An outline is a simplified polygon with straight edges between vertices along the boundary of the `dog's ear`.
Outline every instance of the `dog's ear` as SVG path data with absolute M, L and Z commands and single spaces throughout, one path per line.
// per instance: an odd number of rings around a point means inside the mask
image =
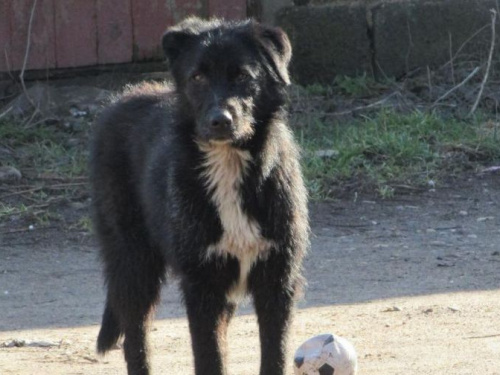
M 171 67 L 180 55 L 182 51 L 186 49 L 196 38 L 203 31 L 209 27 L 209 23 L 197 17 L 189 17 L 177 25 L 167 29 L 162 39 L 162 44 L 164 52 Z
M 288 68 L 292 55 L 292 49 L 291 44 L 287 35 L 280 27 L 272 27 L 256 24 L 256 36 L 271 58 L 274 65 L 274 68 L 280 79 L 286 84 L 290 84 L 290 81 L 288 72 Z
M 165 55 L 166 56 L 171 67 L 172 67 L 184 48 L 185 49 L 196 36 L 189 31 L 173 29 L 169 29 L 163 36 L 162 40 L 162 44 Z

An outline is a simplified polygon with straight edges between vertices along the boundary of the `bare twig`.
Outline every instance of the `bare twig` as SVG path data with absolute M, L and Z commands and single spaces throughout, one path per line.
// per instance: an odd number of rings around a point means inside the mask
M 453 64 L 453 63 L 467 44 L 479 34 L 489 26 L 489 24 L 485 25 L 479 29 L 466 40 L 465 40 L 449 61 L 444 64 L 441 68 L 445 68 L 448 64 Z
M 7 72 L 11 78 L 11 79 L 15 80 L 15 78 L 12 73 L 9 59 L 8 55 L 7 48 L 4 49 L 4 54 L 6 66 L 7 68 Z
M 457 85 L 455 86 L 440 97 L 433 103 L 432 107 L 436 106 L 439 102 L 448 97 L 448 96 L 459 88 L 466 84 L 471 78 L 477 74 L 480 69 L 480 67 L 476 67 L 464 80 Z
M 453 49 L 452 40 L 452 36 L 451 32 L 448 32 L 449 36 L 449 52 L 451 64 L 450 65 L 451 69 L 451 73 L 453 85 L 456 85 L 455 78 L 454 66 L 453 61 L 453 55 L 452 51 Z
M 464 337 L 464 339 L 482 339 L 489 338 L 500 337 L 500 334 L 489 334 L 491 335 L 474 336 Z
M 36 177 L 35 178 L 35 179 L 40 180 L 44 180 L 59 181 L 63 182 L 68 181 L 72 182 L 77 181 L 87 181 L 87 177 L 85 176 L 80 176 L 65 178 L 66 177 L 48 176 L 41 175 Z
M 47 190 L 57 190 L 87 185 L 87 183 L 85 182 L 75 182 L 71 183 L 67 183 L 57 184 L 46 186 L 40 186 L 33 188 L 28 189 L 15 192 L 11 192 L 0 196 L 0 199 L 5 199 L 3 198 L 19 195 L 23 195 L 29 193 L 33 193 L 37 191 L 46 189 Z
M 13 108 L 12 106 L 10 107 L 6 110 L 0 114 L 0 119 L 7 115 Z
M 379 72 L 383 75 L 385 81 L 389 82 L 390 81 L 389 77 L 388 77 L 378 61 L 377 59 L 375 62 Z
M 54 190 L 68 188 L 72 187 L 83 186 L 87 185 L 87 182 L 73 182 L 75 183 L 71 183 L 57 184 L 44 187 L 46 189 L 52 189 Z
M 407 21 L 408 39 L 408 49 L 405 58 L 406 72 L 409 72 L 410 69 L 409 62 L 410 57 L 412 48 L 413 46 L 413 42 L 412 38 L 411 29 L 409 22 L 410 21 Z
M 429 96 L 432 97 L 433 90 L 431 78 L 431 74 L 429 66 L 427 64 L 427 74 L 428 84 L 429 92 Z
M 475 102 L 470 112 L 469 111 L 469 116 L 474 114 L 478 106 L 484 90 L 484 88 L 488 79 L 495 46 L 496 28 L 496 22 L 497 12 L 495 9 L 491 9 L 491 42 L 489 55 L 486 70 L 481 84 L 480 89 Z
M 38 108 L 34 103 L 29 96 L 27 92 L 25 92 L 26 97 L 27 97 L 30 102 L 34 107 L 35 109 L 31 116 L 27 119 L 29 120 L 24 121 L 23 126 L 26 127 L 31 123 L 37 114 L 38 112 Z
M 0 199 L 2 199 L 13 196 L 19 195 L 23 195 L 27 193 L 32 193 L 40 190 L 44 188 L 42 187 L 38 187 L 30 189 L 14 192 L 8 193 L 0 196 Z
M 25 52 L 22 69 L 19 75 L 20 82 L 24 93 L 27 99 L 35 110 L 35 114 L 38 110 L 36 105 L 32 99 L 28 94 L 24 79 L 24 75 L 28 61 L 31 44 L 31 38 L 32 26 L 34 18 L 36 8 L 38 0 L 34 0 L 32 7 L 28 26 L 27 35 L 27 39 Z
M 398 92 L 393 92 L 384 98 L 378 101 L 365 106 L 359 106 L 349 110 L 339 112 L 327 113 L 326 112 L 325 116 L 339 116 L 351 114 L 360 111 L 365 110 L 383 105 L 386 102 L 392 97 L 398 94 Z
M 32 228 L 28 227 L 26 228 L 22 228 L 0 231 L 0 234 L 5 234 L 5 235 L 32 231 L 36 228 Z M 53 229 L 56 227 L 52 226 L 45 226 L 41 227 L 37 226 L 36 229 L 37 230 L 46 230 Z
M 27 206 L 25 210 L 17 209 L 14 210 L 10 212 L 0 213 L 0 218 L 10 217 L 10 216 L 23 214 L 27 212 L 28 212 L 28 210 L 39 208 L 37 209 L 46 208 L 50 206 L 50 203 L 46 203 L 44 204 L 38 204 L 30 206 Z

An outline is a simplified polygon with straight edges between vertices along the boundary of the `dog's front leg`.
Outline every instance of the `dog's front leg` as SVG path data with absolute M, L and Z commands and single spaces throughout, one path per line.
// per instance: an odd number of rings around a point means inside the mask
M 184 280 L 182 284 L 189 322 L 195 366 L 195 375 L 226 375 L 226 367 L 225 363 L 227 350 L 227 328 L 236 308 L 234 304 L 228 303 L 224 290 L 207 283 L 196 282 Z
M 287 338 L 293 310 L 294 306 L 294 293 L 291 282 L 293 275 L 288 271 L 287 262 L 285 258 L 278 255 L 273 255 L 268 260 L 258 263 L 252 272 L 251 283 L 251 290 L 258 319 L 261 345 L 261 362 L 260 375 L 282 375 L 285 373 L 287 346 Z

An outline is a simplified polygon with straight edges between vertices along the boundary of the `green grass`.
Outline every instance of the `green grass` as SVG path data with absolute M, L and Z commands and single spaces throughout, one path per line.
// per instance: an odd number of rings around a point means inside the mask
M 364 73 L 363 75 L 351 77 L 347 76 L 338 76 L 335 80 L 335 84 L 341 92 L 345 95 L 356 97 L 365 96 L 372 94 L 375 90 L 377 84 L 373 78 L 369 77 Z
M 398 185 L 416 187 L 426 185 L 430 180 L 437 181 L 444 175 L 452 175 L 474 167 L 474 163 L 486 163 L 500 160 L 500 134 L 497 134 L 498 124 L 478 117 L 467 121 L 452 119 L 444 119 L 433 113 L 414 112 L 409 114 L 399 114 L 385 109 L 371 116 L 345 124 L 327 123 L 316 118 L 309 118 L 299 130 L 297 135 L 304 151 L 303 166 L 311 197 L 317 200 L 331 197 L 334 191 L 349 185 L 361 189 L 369 189 L 377 191 L 382 197 L 391 197 Z M 315 155 L 316 150 L 336 150 L 336 156 L 331 158 L 320 157 Z
M 71 229 L 81 231 L 88 233 L 93 233 L 93 225 L 90 216 L 82 216 L 76 223 L 71 226 Z
M 81 200 L 86 194 L 85 177 L 87 173 L 87 162 L 88 156 L 85 133 L 46 124 L 34 124 L 26 125 L 13 121 L 0 120 L 0 148 L 8 150 L 0 155 L 0 166 L 12 166 L 21 171 L 24 179 L 17 184 L 8 184 L 0 193 L 3 197 L 0 206 L 0 227 L 10 221 L 18 226 L 35 225 L 35 227 L 47 227 L 58 222 L 64 222 L 64 216 L 58 212 L 59 207 L 74 199 Z
M 393 82 L 378 82 L 366 74 L 359 76 L 352 77 L 346 76 L 337 76 L 332 85 L 313 84 L 298 88 L 300 90 L 306 95 L 331 97 L 335 95 L 340 94 L 346 97 L 366 97 L 377 93 L 382 88 L 387 88 L 387 86 L 393 84 Z
M 298 114 L 292 118 L 296 124 L 296 133 L 303 150 L 303 168 L 310 194 L 313 199 L 330 198 L 343 191 L 374 191 L 382 197 L 391 197 L 403 187 L 420 187 L 428 185 L 430 181 L 439 184 L 440 180 L 489 163 L 500 162 L 500 130 L 498 122 L 477 116 L 467 121 L 426 112 L 398 113 L 385 109 L 347 123 L 339 123 L 324 116 L 324 111 L 318 101 L 318 108 Z M 21 170 L 24 175 L 36 176 L 45 175 L 70 179 L 86 175 L 87 157 L 85 141 L 71 145 L 68 141 L 71 137 L 84 139 L 84 134 L 73 134 L 52 126 L 22 126 L 0 120 L 0 146 L 5 146 L 15 152 L 0 159 L 0 165 L 11 165 Z M 365 76 L 354 81 L 344 78 L 336 84 L 353 95 L 363 94 L 365 86 L 370 87 L 371 83 Z M 315 85 L 300 89 L 307 95 L 331 95 L 333 88 Z M 323 157 L 316 154 L 317 150 L 334 150 L 332 157 Z M 45 201 L 44 197 L 36 194 L 48 194 L 44 189 L 32 195 L 37 201 Z M 12 207 L 0 207 L 0 213 L 11 215 Z
M 26 206 L 22 204 L 13 206 L 13 205 L 2 203 L 0 201 L 0 219 L 4 219 L 10 216 L 14 215 L 18 215 L 26 213 L 28 210 Z
M 65 178 L 70 178 L 82 176 L 86 173 L 87 157 L 87 150 L 83 147 L 78 147 L 70 146 L 67 141 L 72 136 L 78 137 L 82 135 L 73 135 L 50 126 L 45 125 L 39 126 L 26 126 L 10 121 L 0 121 L 0 143 L 15 151 L 14 154 L 0 160 L 0 165 L 10 165 L 22 170 L 34 171 L 37 175 L 48 174 Z

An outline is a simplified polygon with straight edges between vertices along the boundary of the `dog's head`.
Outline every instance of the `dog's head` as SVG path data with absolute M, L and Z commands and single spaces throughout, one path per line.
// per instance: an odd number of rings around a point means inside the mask
M 172 74 L 183 103 L 183 109 L 194 120 L 197 140 L 205 141 L 242 142 L 252 137 L 260 126 L 271 118 L 284 105 L 284 88 L 289 84 L 288 67 L 291 57 L 291 45 L 285 33 L 279 28 L 264 26 L 252 21 L 230 23 L 219 20 L 204 21 L 197 18 L 189 18 L 178 25 L 169 29 L 163 37 L 163 47 L 170 64 Z

